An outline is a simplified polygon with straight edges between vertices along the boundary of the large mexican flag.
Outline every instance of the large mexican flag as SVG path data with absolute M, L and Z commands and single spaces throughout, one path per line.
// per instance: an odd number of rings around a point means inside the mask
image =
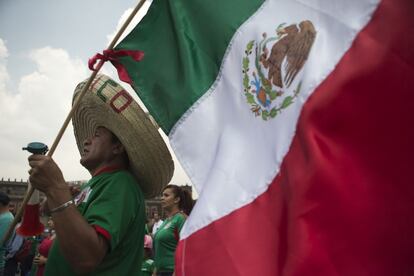
M 198 202 L 182 231 L 176 257 L 176 275 L 198 276 L 205 275 L 414 275 L 414 183 L 412 176 L 414 161 L 414 0 L 209 0 L 154 0 L 148 13 L 137 27 L 118 45 L 116 49 L 143 50 L 146 57 L 139 63 L 127 57 L 120 59 L 133 81 L 133 87 L 169 138 L 174 151 L 199 194 Z

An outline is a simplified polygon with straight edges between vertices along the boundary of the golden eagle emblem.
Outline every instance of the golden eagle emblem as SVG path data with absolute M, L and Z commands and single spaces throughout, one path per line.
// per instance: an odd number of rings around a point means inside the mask
M 286 24 L 280 24 L 276 29 L 276 36 L 268 37 L 267 33 L 263 33 L 261 41 L 257 42 L 253 40 L 246 45 L 245 54 L 243 58 L 243 82 L 244 92 L 252 111 L 256 116 L 260 116 L 265 120 L 276 117 L 282 110 L 292 104 L 300 91 L 301 81 L 299 81 L 295 89 L 289 89 L 298 74 L 304 66 L 308 57 L 316 36 L 316 31 L 311 21 L 306 20 L 296 24 L 292 24 L 285 27 Z M 254 63 L 254 70 L 250 73 L 250 63 L 251 59 Z M 267 45 L 274 41 L 270 51 Z M 251 57 L 254 47 L 255 56 Z

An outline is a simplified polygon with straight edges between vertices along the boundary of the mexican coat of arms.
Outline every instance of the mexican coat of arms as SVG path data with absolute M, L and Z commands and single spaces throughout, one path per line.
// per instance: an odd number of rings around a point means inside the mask
M 258 42 L 254 40 L 249 41 L 245 49 L 245 54 L 242 62 L 243 82 L 244 94 L 252 112 L 266 121 L 277 116 L 284 109 L 291 105 L 300 92 L 301 86 L 300 80 L 294 89 L 289 89 L 297 75 L 303 67 L 307 59 L 316 36 L 316 31 L 312 22 L 306 19 L 298 24 L 292 24 L 288 26 L 284 23 L 279 25 L 276 29 L 276 36 L 268 36 L 266 32 L 262 34 L 262 40 Z M 269 48 L 270 43 L 273 43 L 269 52 Z

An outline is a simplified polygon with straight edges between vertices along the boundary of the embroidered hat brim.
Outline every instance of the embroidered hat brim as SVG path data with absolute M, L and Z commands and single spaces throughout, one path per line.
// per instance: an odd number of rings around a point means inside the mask
M 72 121 L 76 140 L 79 151 L 82 155 L 83 149 L 83 143 L 85 139 L 93 135 L 97 127 L 102 126 L 108 129 L 116 135 L 126 149 L 129 159 L 130 165 L 130 169 L 136 178 L 146 198 L 150 198 L 160 194 L 163 187 L 168 184 L 173 174 L 174 166 L 171 155 L 164 141 L 156 128 L 149 118 L 123 87 L 105 75 L 98 75 L 94 80 L 82 99 L 78 107 L 74 112 Z M 73 103 L 79 95 L 86 82 L 86 80 L 76 87 L 73 97 Z

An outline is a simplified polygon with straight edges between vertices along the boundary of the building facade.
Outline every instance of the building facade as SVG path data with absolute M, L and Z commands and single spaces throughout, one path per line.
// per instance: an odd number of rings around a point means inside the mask
M 10 208 L 13 213 L 20 208 L 22 202 L 27 191 L 27 189 L 28 185 L 26 181 L 13 179 L 15 180 L 8 179 L 4 179 L 2 178 L 0 182 L 0 191 L 5 193 L 9 196 L 11 200 L 10 204 Z

